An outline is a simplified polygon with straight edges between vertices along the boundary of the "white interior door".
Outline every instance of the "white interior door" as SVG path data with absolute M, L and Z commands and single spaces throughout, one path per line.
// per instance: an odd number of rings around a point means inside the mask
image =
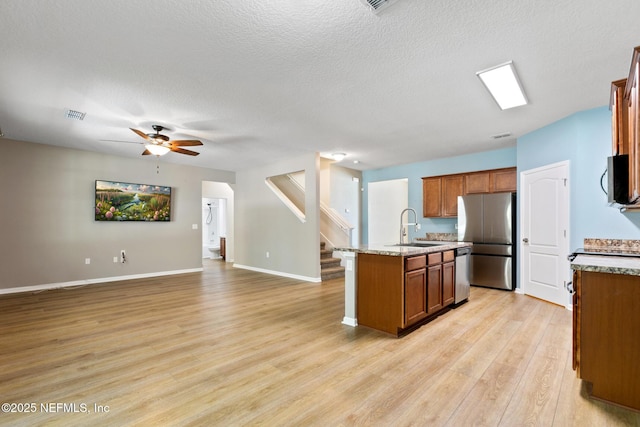
M 568 185 L 569 163 L 563 162 L 523 172 L 521 176 L 521 247 L 522 287 L 525 294 L 570 308 L 569 295 L 565 288 L 565 283 L 569 280 L 570 266 L 567 257 L 569 250 L 569 189 Z
M 393 180 L 374 182 L 368 183 L 368 205 L 367 209 L 368 217 L 368 244 L 391 244 L 400 242 L 400 215 L 403 210 L 408 207 L 408 179 Z

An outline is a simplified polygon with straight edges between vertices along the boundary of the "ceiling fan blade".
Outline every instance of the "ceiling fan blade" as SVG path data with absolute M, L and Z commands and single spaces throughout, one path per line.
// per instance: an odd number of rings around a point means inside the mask
M 138 130 L 133 128 L 130 128 L 130 130 L 131 130 L 138 135 L 144 139 L 148 141 L 152 139 L 147 135 L 141 131 Z
M 184 149 L 177 147 L 173 146 L 175 147 L 171 147 L 171 151 L 178 153 L 183 154 L 194 156 L 196 156 L 200 154 L 200 153 L 193 151 Z
M 173 140 L 168 142 L 174 146 L 202 146 L 203 144 L 201 141 L 197 140 Z
M 152 153 L 147 149 L 141 154 L 144 155 L 151 155 Z

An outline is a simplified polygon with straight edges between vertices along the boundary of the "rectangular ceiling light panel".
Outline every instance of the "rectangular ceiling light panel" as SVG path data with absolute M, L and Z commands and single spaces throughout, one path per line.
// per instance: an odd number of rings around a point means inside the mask
M 512 61 L 475 73 L 480 79 L 492 96 L 502 110 L 516 107 L 528 104 L 528 102 L 525 95 L 514 68 Z

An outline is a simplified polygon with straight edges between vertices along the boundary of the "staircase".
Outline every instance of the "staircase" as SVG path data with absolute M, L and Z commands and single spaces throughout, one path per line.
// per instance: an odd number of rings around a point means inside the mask
M 320 250 L 321 280 L 324 281 L 345 277 L 345 268 L 340 265 L 341 259 L 332 257 L 333 249 L 326 249 L 326 242 L 320 242 Z

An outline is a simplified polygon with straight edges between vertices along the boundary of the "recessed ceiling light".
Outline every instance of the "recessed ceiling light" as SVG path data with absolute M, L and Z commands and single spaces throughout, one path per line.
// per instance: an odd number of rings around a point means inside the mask
M 512 61 L 475 73 L 480 79 L 492 96 L 500 108 L 503 110 L 527 104 L 527 100 L 516 73 Z
M 67 110 L 65 114 L 65 117 L 69 119 L 79 120 L 83 120 L 86 114 L 86 113 L 81 112 L 74 110 Z

